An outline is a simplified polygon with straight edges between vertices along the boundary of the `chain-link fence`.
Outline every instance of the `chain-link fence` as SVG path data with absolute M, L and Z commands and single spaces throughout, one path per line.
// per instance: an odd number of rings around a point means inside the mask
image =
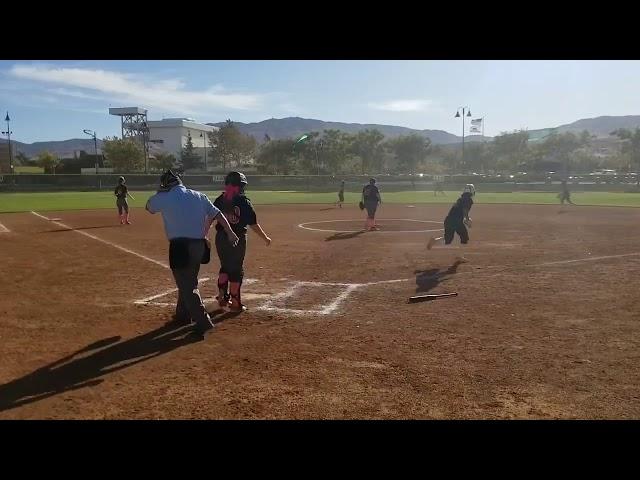
M 439 183 L 444 190 L 458 190 L 468 183 L 472 183 L 482 191 L 489 192 L 533 191 L 557 191 L 561 179 L 552 176 L 531 174 L 526 176 L 502 175 L 497 176 L 483 175 L 379 175 L 375 177 L 379 186 L 385 191 L 433 191 Z M 109 190 L 116 187 L 119 174 L 84 175 L 74 174 L 53 175 L 35 174 L 6 175 L 0 175 L 0 192 L 81 191 Z M 249 189 L 254 190 L 326 192 L 339 190 L 341 181 L 345 181 L 345 191 L 359 192 L 369 180 L 370 176 L 316 176 L 248 175 Z M 636 178 L 632 175 L 611 177 L 598 177 L 592 176 L 570 177 L 568 181 L 573 191 L 606 191 L 619 192 L 636 190 Z M 186 186 L 202 190 L 218 189 L 224 184 L 224 175 L 186 175 L 182 178 Z M 132 190 L 155 190 L 159 183 L 159 175 L 126 174 L 127 184 Z

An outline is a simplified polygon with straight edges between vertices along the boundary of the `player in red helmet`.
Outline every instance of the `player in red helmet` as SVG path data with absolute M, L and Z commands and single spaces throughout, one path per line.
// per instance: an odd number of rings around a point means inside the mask
M 240 172 L 233 171 L 226 176 L 224 192 L 215 200 L 214 205 L 224 213 L 233 230 L 240 239 L 237 246 L 233 248 L 224 232 L 221 225 L 216 225 L 217 231 L 215 241 L 216 248 L 221 265 L 217 282 L 219 291 L 217 299 L 220 307 L 229 307 L 230 311 L 243 312 L 247 308 L 242 304 L 240 291 L 244 275 L 243 264 L 245 258 L 248 226 L 264 240 L 267 246 L 271 244 L 271 239 L 267 236 L 257 221 L 255 211 L 249 199 L 245 196 L 244 191 L 247 184 L 246 176 Z

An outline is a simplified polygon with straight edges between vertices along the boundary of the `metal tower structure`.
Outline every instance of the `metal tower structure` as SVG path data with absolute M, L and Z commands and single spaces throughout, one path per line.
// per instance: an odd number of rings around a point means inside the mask
M 145 159 L 145 173 L 148 173 L 149 145 L 149 141 L 150 137 L 147 119 L 147 110 L 139 107 L 126 107 L 122 108 L 109 108 L 109 114 L 121 117 L 121 125 L 122 139 L 128 138 L 132 138 L 140 142 L 143 146 Z

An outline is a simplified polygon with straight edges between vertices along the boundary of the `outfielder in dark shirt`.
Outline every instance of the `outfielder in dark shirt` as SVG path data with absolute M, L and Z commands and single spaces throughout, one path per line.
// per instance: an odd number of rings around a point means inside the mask
M 239 239 L 237 246 L 233 247 L 225 234 L 221 225 L 216 225 L 216 236 L 215 241 L 216 249 L 221 265 L 217 282 L 219 291 L 217 299 L 220 307 L 229 307 L 230 311 L 242 312 L 246 310 L 246 306 L 242 304 L 240 291 L 244 274 L 243 263 L 245 258 L 248 226 L 261 237 L 268 246 L 272 240 L 267 236 L 258 223 L 255 211 L 250 201 L 244 194 L 244 189 L 247 184 L 246 176 L 240 172 L 230 172 L 225 179 L 225 191 L 214 202 L 214 206 L 221 210 Z

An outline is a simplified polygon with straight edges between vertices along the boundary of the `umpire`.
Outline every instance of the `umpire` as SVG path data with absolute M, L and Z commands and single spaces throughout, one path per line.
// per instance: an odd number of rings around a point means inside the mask
M 232 245 L 237 245 L 238 238 L 231 228 L 225 216 L 216 208 L 205 194 L 186 188 L 179 177 L 172 170 L 168 170 L 161 176 L 159 192 L 150 197 L 146 205 L 146 210 L 152 214 L 160 212 L 163 218 L 166 235 L 170 243 L 169 252 L 170 265 L 178 290 L 178 298 L 175 315 L 177 321 L 186 323 L 192 320 L 195 324 L 194 329 L 196 333 L 203 334 L 214 326 L 203 304 L 198 288 L 198 276 L 201 263 L 208 263 L 210 255 L 210 245 L 206 237 L 213 221 L 217 220 L 226 233 Z

